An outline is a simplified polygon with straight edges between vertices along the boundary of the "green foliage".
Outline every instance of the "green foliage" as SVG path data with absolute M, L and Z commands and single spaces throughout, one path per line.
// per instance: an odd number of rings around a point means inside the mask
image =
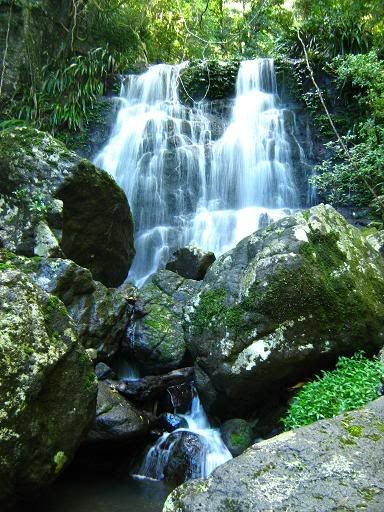
M 377 216 L 382 217 L 384 212 L 383 208 L 384 192 L 384 128 L 376 127 L 367 131 L 366 139 L 361 142 L 350 145 L 349 153 L 350 158 L 346 157 L 345 152 L 337 142 L 331 142 L 326 145 L 332 152 L 332 157 L 316 167 L 316 174 L 311 180 L 320 198 L 334 205 L 372 207 Z M 377 195 L 375 197 L 365 183 L 367 182 Z M 349 137 L 344 139 L 350 143 L 357 139 Z
M 378 390 L 384 374 L 384 366 L 378 358 L 371 359 L 367 358 L 360 352 L 351 357 L 340 357 L 334 371 L 324 371 L 311 382 L 306 384 L 293 400 L 286 416 L 281 420 L 286 430 L 303 426 L 324 418 L 330 418 L 337 415 L 360 407 L 379 396 Z
M 380 60 L 375 50 L 366 54 L 348 55 L 343 57 L 338 55 L 332 62 L 329 68 L 335 73 L 340 92 L 346 89 L 352 91 L 352 99 L 356 99 L 361 107 L 361 116 L 370 115 L 375 123 L 382 123 L 384 120 L 384 61 Z
M 382 41 L 384 26 L 382 20 L 384 9 L 382 2 L 378 0 L 357 0 L 352 3 L 348 0 L 295 0 L 294 5 L 295 18 L 298 22 L 300 30 L 308 51 L 309 56 L 312 63 L 325 62 L 338 55 L 342 55 L 367 52 L 376 44 Z M 291 32 L 292 45 L 290 50 L 293 56 L 302 56 L 302 49 L 300 44 Z
M 17 119 L 10 119 L 8 120 L 7 120 L 0 122 L 0 131 L 8 129 L 11 129 L 22 126 L 25 126 L 26 124 L 23 120 Z
M 39 127 L 46 128 L 54 132 L 58 129 L 67 128 L 71 130 L 77 130 L 82 128 L 83 124 L 88 118 L 88 111 L 94 104 L 97 97 L 104 93 L 104 81 L 121 67 L 122 63 L 105 48 L 96 48 L 91 50 L 85 55 L 74 56 L 70 61 L 57 66 L 57 62 L 52 62 L 42 69 L 43 79 L 38 90 L 32 97 L 26 89 L 21 99 L 19 99 L 15 107 L 19 118 L 34 123 Z
M 375 50 L 365 54 L 338 56 L 331 62 L 329 67 L 336 78 L 336 83 L 339 88 L 339 94 L 344 96 L 347 104 L 356 105 L 354 124 L 349 125 L 349 133 L 344 136 L 344 142 L 349 148 L 349 157 L 344 150 L 339 142 L 331 142 L 327 144 L 331 157 L 318 166 L 312 182 L 321 198 L 335 205 L 343 205 L 370 206 L 379 217 L 384 216 L 384 71 L 384 62 L 379 59 Z

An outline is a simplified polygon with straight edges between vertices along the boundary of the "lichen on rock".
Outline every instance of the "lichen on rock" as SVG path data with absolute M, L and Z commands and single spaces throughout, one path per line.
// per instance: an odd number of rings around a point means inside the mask
M 109 286 L 117 286 L 124 281 L 135 253 L 133 242 L 133 221 L 125 194 L 109 175 L 69 150 L 61 143 L 48 134 L 32 128 L 18 127 L 0 131 L 0 236 L 2 246 L 11 251 L 27 256 L 65 256 L 90 269 L 95 279 Z
M 319 205 L 306 212 L 300 212 L 258 231 L 238 244 L 233 250 L 219 258 L 209 269 L 198 295 L 186 306 L 186 318 L 188 327 L 187 346 L 196 360 L 197 375 L 206 375 L 199 382 L 204 403 L 212 412 L 225 416 L 245 413 L 265 399 L 266 393 L 289 381 L 317 369 L 341 354 L 349 354 L 361 348 L 372 353 L 383 344 L 382 320 L 384 316 L 384 260 L 371 246 L 364 236 L 330 206 Z
M 79 343 L 71 320 L 62 302 L 57 298 L 48 294 L 36 286 L 27 275 L 13 268 L 7 268 L 0 272 L 0 462 L 0 504 L 8 507 L 16 497 L 24 497 L 51 482 L 71 459 L 93 418 L 96 394 L 96 382 L 91 363 Z
M 255 444 L 241 455 L 218 468 L 208 479 L 188 482 L 179 487 L 170 494 L 165 503 L 163 512 L 218 512 L 235 510 L 239 512 L 262 510 L 308 512 L 339 510 L 365 510 L 373 512 L 381 510 L 384 497 L 382 454 L 384 443 L 384 398 L 380 398 L 361 409 L 327 420 L 320 421 L 308 426 L 276 436 L 268 440 Z

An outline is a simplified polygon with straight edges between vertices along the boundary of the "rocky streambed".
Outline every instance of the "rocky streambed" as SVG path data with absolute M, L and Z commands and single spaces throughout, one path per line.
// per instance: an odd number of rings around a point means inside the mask
M 258 444 L 211 474 L 205 469 L 190 472 L 207 446 L 200 430 L 209 430 L 235 456 L 277 426 L 289 387 L 334 363 L 339 355 L 347 355 L 361 349 L 372 355 L 384 345 L 384 265 L 380 235 L 369 240 L 329 205 L 319 205 L 265 226 L 203 268 L 197 250 L 187 250 L 187 276 L 181 260 L 156 274 L 140 289 L 124 281 L 134 254 L 132 220 L 125 194 L 107 174 L 78 157 L 48 135 L 26 127 L 1 131 L 0 234 L 0 501 L 2 511 L 34 500 L 68 469 L 58 486 L 57 510 L 52 507 L 52 494 L 46 494 L 41 506 L 60 511 L 65 502 L 71 510 L 89 510 L 105 503 L 117 511 L 130 502 L 132 512 L 141 508 L 144 500 L 157 511 L 169 490 L 192 476 L 209 478 L 182 485 L 167 501 L 164 510 L 244 510 L 292 507 L 297 510 L 331 510 L 330 506 L 366 506 L 367 510 L 378 510 L 383 497 L 382 476 L 377 456 L 382 445 L 382 400 L 354 413 Z M 171 487 L 137 481 L 135 489 L 129 475 L 136 472 L 147 450 L 164 437 L 163 453 L 174 447 L 177 454 L 162 474 Z M 119 375 L 122 360 L 133 362 L 141 377 Z M 204 409 L 193 417 L 193 382 Z M 342 486 L 346 479 L 351 479 L 349 499 Z M 288 498 L 281 497 L 281 488 L 290 489 Z M 318 492 L 320 476 L 327 491 Z M 80 477 L 68 478 L 80 466 Z M 306 483 L 300 491 L 296 485 L 299 480 Z M 365 470 L 358 469 L 358 461 L 364 461 Z M 103 476 L 91 472 L 101 467 Z

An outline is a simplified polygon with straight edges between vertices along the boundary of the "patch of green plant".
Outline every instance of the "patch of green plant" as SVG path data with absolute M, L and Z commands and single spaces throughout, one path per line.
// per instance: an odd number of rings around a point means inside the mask
M 15 101 L 9 113 L 23 121 L 31 123 L 38 127 L 54 132 L 67 129 L 74 131 L 80 130 L 88 120 L 89 112 L 93 107 L 97 98 L 103 94 L 105 82 L 109 77 L 123 68 L 126 64 L 125 58 L 117 53 L 111 53 L 108 48 L 93 48 L 85 55 L 76 55 L 64 62 L 51 61 L 41 69 L 42 79 L 33 95 L 28 85 L 20 88 L 15 97 Z
M 292 401 L 286 416 L 281 420 L 286 430 L 303 426 L 324 418 L 330 418 L 342 413 L 361 407 L 379 396 L 379 387 L 384 374 L 384 365 L 378 358 L 368 359 L 363 352 L 357 352 L 353 357 L 340 357 L 333 371 L 324 371 L 311 382 L 305 385 Z M 361 432 L 355 429 L 352 433 L 355 437 Z

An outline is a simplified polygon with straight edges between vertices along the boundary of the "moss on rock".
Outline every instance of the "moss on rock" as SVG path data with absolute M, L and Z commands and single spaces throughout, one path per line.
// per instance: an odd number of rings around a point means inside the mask
M 28 276 L 17 270 L 0 271 L 0 439 L 0 477 L 2 484 L 0 491 L 0 503 L 9 505 L 16 496 L 22 497 L 27 496 L 31 490 L 49 483 L 71 459 L 94 415 L 96 384 L 85 385 L 85 381 L 93 372 L 91 363 L 78 343 L 72 323 L 63 304 L 55 297 L 50 296 L 34 285 Z
M 17 127 L 0 131 L 0 173 L 2 177 L 0 185 L 0 215 L 1 243 L 7 249 L 23 255 L 63 256 L 62 251 L 68 257 L 90 270 L 95 278 L 108 286 L 117 286 L 124 281 L 135 253 L 133 242 L 133 219 L 124 193 L 109 174 L 93 166 L 88 160 L 83 160 L 50 135 L 32 128 Z
M 179 88 L 180 97 L 187 103 L 204 99 L 211 100 L 227 99 L 235 96 L 235 90 L 236 82 L 240 61 L 226 61 L 211 60 L 207 61 L 193 61 L 181 74 Z
M 218 259 L 209 270 L 200 293 L 189 307 L 188 348 L 198 360 L 198 365 L 210 379 L 210 402 L 212 398 L 212 386 L 216 393 L 213 412 L 220 413 L 240 414 L 264 399 L 265 394 L 283 383 L 319 368 L 321 362 L 333 360 L 340 354 L 350 354 L 359 349 L 374 353 L 384 342 L 382 320 L 384 316 L 384 261 L 357 229 L 349 225 L 332 207 L 320 205 L 306 212 L 282 220 L 252 235 L 238 244 L 236 248 Z

